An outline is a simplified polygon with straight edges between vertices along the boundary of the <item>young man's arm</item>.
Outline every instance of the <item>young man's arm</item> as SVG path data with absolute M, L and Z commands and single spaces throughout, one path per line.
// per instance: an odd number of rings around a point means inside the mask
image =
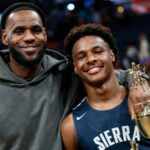
M 63 143 L 66 150 L 79 150 L 77 142 L 77 139 L 76 132 L 74 124 L 73 117 L 72 113 L 68 115 L 63 121 L 61 127 L 61 131 Z

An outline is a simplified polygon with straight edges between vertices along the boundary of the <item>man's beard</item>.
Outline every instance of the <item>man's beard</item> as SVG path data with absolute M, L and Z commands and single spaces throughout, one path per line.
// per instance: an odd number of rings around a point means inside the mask
M 30 67 L 35 66 L 35 65 L 40 63 L 44 55 L 46 49 L 46 45 L 41 49 L 40 50 L 37 55 L 37 57 L 33 59 L 29 59 L 27 58 L 21 53 L 15 49 L 10 47 L 10 53 L 13 59 L 21 65 L 25 66 L 26 67 Z

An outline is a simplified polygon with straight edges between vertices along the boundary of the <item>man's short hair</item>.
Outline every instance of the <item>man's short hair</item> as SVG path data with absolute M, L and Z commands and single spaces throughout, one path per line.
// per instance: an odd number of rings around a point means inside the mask
M 1 29 L 5 29 L 5 24 L 6 26 L 7 19 L 11 13 L 19 10 L 32 10 L 38 13 L 41 18 L 42 22 L 44 27 L 46 27 L 46 20 L 45 16 L 43 12 L 39 7 L 32 3 L 26 2 L 18 2 L 20 3 L 15 3 L 11 5 L 7 8 L 6 8 L 2 14 L 1 21 Z
M 64 50 L 68 56 L 70 60 L 71 64 L 72 62 L 72 49 L 75 42 L 81 38 L 85 36 L 91 35 L 95 35 L 100 37 L 104 39 L 108 44 L 110 48 L 113 52 L 115 56 L 115 62 L 112 64 L 115 64 L 117 60 L 118 56 L 118 50 L 116 40 L 113 36 L 110 28 L 104 26 L 100 24 L 90 23 L 86 24 L 84 24 L 80 26 L 76 26 L 71 29 L 68 34 L 65 38 L 64 43 Z

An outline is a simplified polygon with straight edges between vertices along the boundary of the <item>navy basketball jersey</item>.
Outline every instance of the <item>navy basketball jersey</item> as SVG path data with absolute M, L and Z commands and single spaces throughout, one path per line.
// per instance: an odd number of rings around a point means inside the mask
M 132 140 L 136 141 L 139 145 L 139 150 L 150 150 L 150 140 L 146 139 L 142 137 L 141 136 L 137 128 L 134 123 L 131 119 L 128 109 L 127 104 L 127 98 L 125 98 L 123 102 L 121 104 L 114 108 L 109 110 L 103 111 L 96 110 L 89 106 L 85 98 L 73 111 L 73 117 L 77 135 L 77 140 L 81 150 L 106 150 L 104 149 L 111 150 L 129 150 L 131 149 L 130 142 Z

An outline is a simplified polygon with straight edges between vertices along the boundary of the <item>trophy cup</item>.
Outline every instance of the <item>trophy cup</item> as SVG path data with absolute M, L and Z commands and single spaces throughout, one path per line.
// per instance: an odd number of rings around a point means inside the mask
M 136 117 L 135 119 L 135 123 L 139 130 L 141 135 L 145 137 L 150 139 L 150 99 L 145 99 L 145 100 L 138 102 L 134 105 Z M 146 75 L 146 69 L 144 65 L 140 64 L 136 65 L 135 63 L 132 63 L 132 67 L 130 71 L 129 70 L 129 75 L 130 87 L 133 88 L 137 88 L 139 85 L 143 92 L 143 93 L 147 94 L 150 93 L 150 88 L 149 81 L 142 75 Z M 131 141 L 130 144 L 132 149 L 130 150 L 137 150 L 139 149 L 137 143 L 135 141 Z

